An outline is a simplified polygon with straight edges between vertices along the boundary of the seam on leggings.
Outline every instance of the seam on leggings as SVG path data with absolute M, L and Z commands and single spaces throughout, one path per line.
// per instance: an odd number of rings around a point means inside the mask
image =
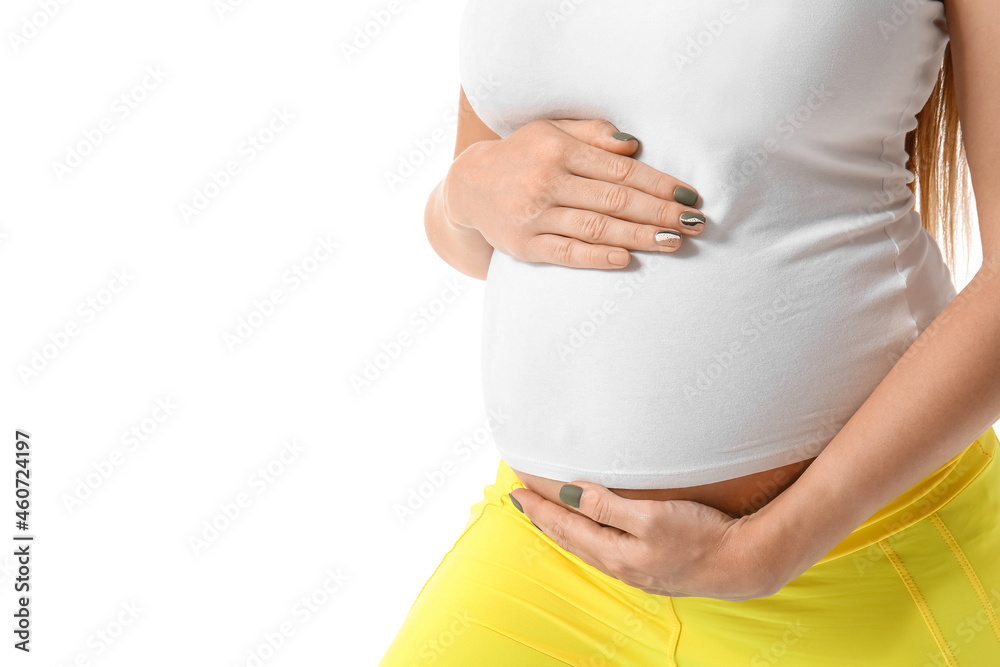
M 667 645 L 668 667 L 678 667 L 676 654 L 680 636 L 682 630 L 680 621 L 676 613 L 672 598 L 668 596 L 663 596 L 672 621 L 673 629 Z
M 914 581 L 912 576 L 903 563 L 899 556 L 885 538 L 878 542 L 886 556 L 896 570 L 909 592 L 925 621 L 938 647 L 946 661 L 948 667 L 959 667 L 957 660 L 944 638 L 942 631 L 925 598 Z
M 977 439 L 976 442 L 980 450 L 987 458 L 992 459 L 992 453 L 987 452 L 985 448 L 981 442 L 980 439 Z
M 987 463 L 983 465 L 969 478 L 964 480 L 961 486 L 956 489 L 951 498 L 935 509 L 934 512 L 940 511 L 948 506 L 962 496 L 962 493 L 974 483 L 978 481 L 980 477 L 989 471 L 990 466 L 995 464 L 992 454 L 986 453 L 988 459 Z M 929 514 L 922 518 L 929 518 Z
M 1000 623 L 978 576 L 959 545 L 950 531 L 936 512 L 930 515 L 931 521 L 951 550 L 956 559 L 960 564 L 986 613 L 995 636 L 1000 642 Z
M 451 548 L 442 557 L 432 573 L 426 580 L 411 604 L 411 606 L 407 612 L 407 616 L 411 612 L 427 586 L 429 584 L 450 554 L 454 551 L 460 541 L 466 534 L 482 517 L 485 511 L 486 507 L 491 505 L 491 502 L 483 502 L 478 514 L 474 519 L 470 519 L 460 535 L 455 540 Z
M 518 638 L 510 635 L 492 626 L 476 620 L 476 623 L 482 628 L 490 631 L 502 637 L 507 640 L 517 643 L 520 647 L 528 649 L 559 663 L 573 667 L 572 663 L 567 662 L 559 658 L 537 648 L 524 643 Z

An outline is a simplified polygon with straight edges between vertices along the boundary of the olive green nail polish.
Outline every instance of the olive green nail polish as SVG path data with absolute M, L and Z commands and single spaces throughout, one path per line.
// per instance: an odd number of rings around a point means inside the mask
M 519 512 L 524 513 L 523 509 L 521 505 L 517 500 L 515 497 L 513 497 L 511 493 L 507 493 L 512 502 L 515 507 Z
M 542 531 L 544 535 L 544 531 L 532 521 L 528 520 L 533 524 L 531 525 L 535 526 L 541 533 Z
M 705 218 L 703 214 L 689 211 L 681 214 L 680 216 L 680 220 L 685 226 L 693 227 L 705 223 Z
M 623 132 L 616 132 L 613 136 L 613 138 L 623 141 L 627 141 L 631 140 L 636 139 L 633 135 Z
M 580 499 L 583 493 L 583 489 L 574 485 L 566 484 L 561 487 L 559 494 L 560 500 L 564 503 L 575 508 L 579 508 Z
M 693 206 L 698 199 L 698 195 L 695 191 L 683 186 L 679 186 L 674 189 L 673 196 L 677 202 L 687 206 Z

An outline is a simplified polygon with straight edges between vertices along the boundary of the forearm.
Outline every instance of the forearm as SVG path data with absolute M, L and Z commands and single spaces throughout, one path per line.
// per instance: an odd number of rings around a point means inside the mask
M 786 583 L 811 567 L 878 510 L 966 448 L 1000 417 L 1000 260 L 985 261 L 979 272 L 913 343 L 861 407 L 792 486 L 752 516 L 777 572 L 782 572 Z
M 447 263 L 462 273 L 474 278 L 485 280 L 493 250 L 493 248 L 476 229 L 458 224 L 447 217 L 444 206 L 443 195 L 445 180 L 443 179 L 432 191 L 425 209 L 425 231 L 431 245 L 437 254 Z

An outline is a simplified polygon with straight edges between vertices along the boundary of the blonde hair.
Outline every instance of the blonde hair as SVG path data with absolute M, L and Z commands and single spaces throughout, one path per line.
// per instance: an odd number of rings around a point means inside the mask
M 917 116 L 918 126 L 907 134 L 905 146 L 910 156 L 906 167 L 917 176 L 909 185 L 916 198 L 923 226 L 936 240 L 954 277 L 956 273 L 956 246 L 960 240 L 968 260 L 970 228 L 970 201 L 974 204 L 958 112 L 951 53 L 950 41 L 946 46 L 936 85 L 924 107 Z

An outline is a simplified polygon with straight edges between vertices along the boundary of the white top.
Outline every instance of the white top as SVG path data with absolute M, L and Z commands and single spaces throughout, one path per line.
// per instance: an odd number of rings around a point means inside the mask
M 935 84 L 948 37 L 943 5 L 933 0 L 888 0 L 807 2 L 690 0 L 469 0 L 461 20 L 460 80 L 475 111 L 501 137 L 542 118 L 605 118 L 642 142 L 634 157 L 697 188 L 708 225 L 673 254 L 633 251 L 631 266 L 618 270 L 579 269 L 518 260 L 495 250 L 486 280 L 482 349 L 485 406 L 505 417 L 493 434 L 501 457 L 514 469 L 563 481 L 592 481 L 614 488 L 669 488 L 705 484 L 754 473 L 816 456 L 864 402 L 918 335 L 956 294 L 949 271 L 914 207 L 904 140 Z

